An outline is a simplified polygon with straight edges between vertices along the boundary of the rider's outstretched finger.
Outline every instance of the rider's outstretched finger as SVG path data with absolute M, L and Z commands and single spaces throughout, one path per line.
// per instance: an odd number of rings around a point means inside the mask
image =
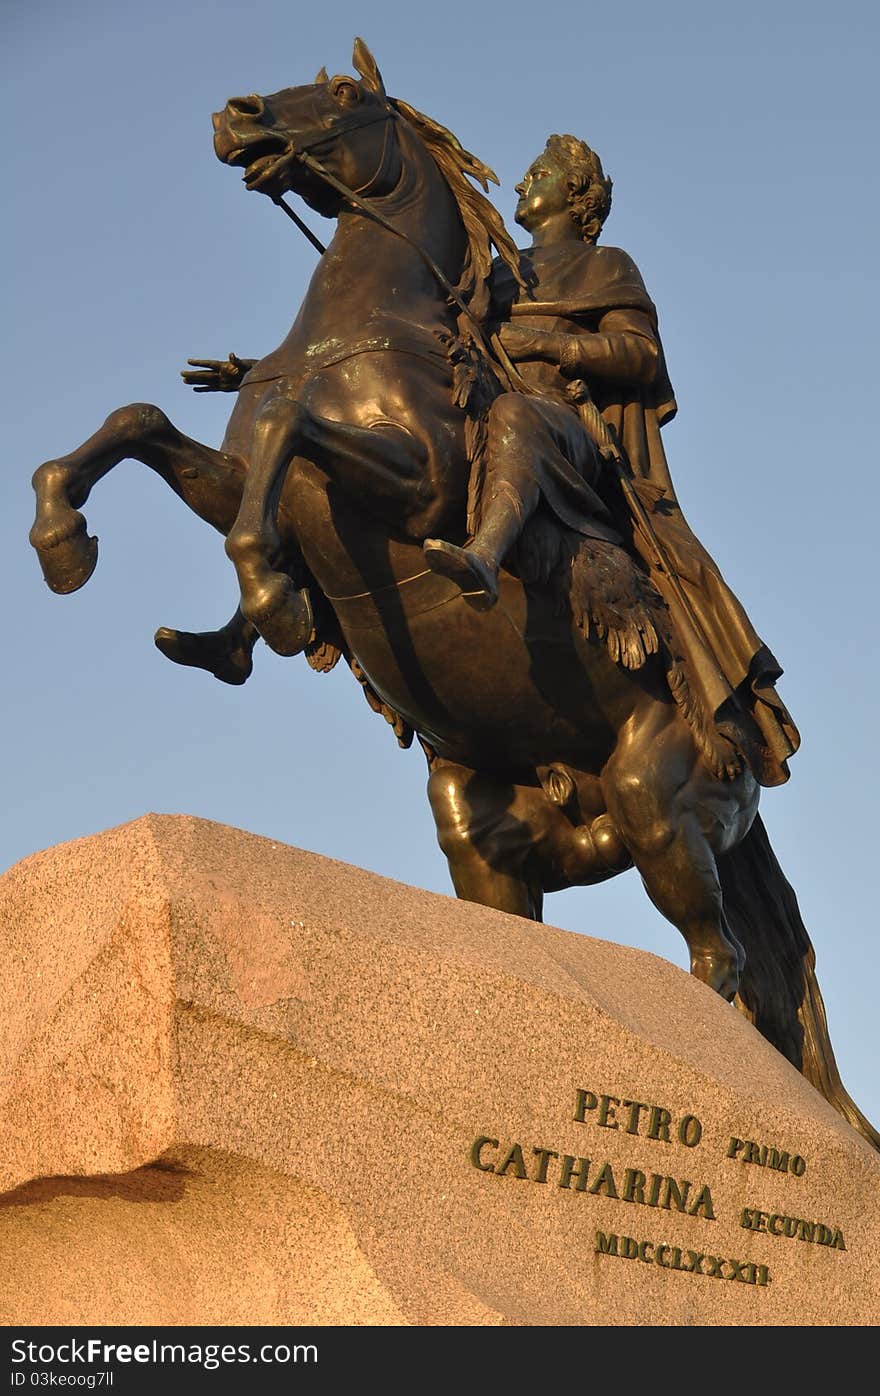
M 182 372 L 181 376 L 186 385 L 196 388 L 202 387 L 206 389 L 218 384 L 220 380 L 217 374 L 210 372 Z

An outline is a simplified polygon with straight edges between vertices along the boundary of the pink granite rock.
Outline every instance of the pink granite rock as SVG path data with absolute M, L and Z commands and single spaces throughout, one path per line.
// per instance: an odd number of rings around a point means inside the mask
M 674 966 L 647 954 L 406 887 L 356 869 L 200 819 L 154 816 L 29 858 L 2 878 L 3 961 L 0 990 L 0 1318 L 2 1323 L 633 1324 L 874 1324 L 880 1314 L 880 1158 L 734 1009 Z

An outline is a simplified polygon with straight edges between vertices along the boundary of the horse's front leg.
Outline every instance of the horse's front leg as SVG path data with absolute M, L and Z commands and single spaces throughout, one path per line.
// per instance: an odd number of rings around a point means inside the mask
M 137 403 L 115 410 L 96 433 L 72 453 L 41 465 L 32 478 L 37 497 L 36 519 L 29 535 L 49 587 L 57 593 L 69 593 L 86 584 L 97 563 L 97 539 L 88 536 L 85 517 L 79 512 L 94 485 L 125 458 L 137 459 L 159 474 L 197 515 L 225 534 L 233 524 L 240 504 L 245 467 L 236 457 L 212 449 L 182 434 L 157 406 Z
M 290 463 L 298 456 L 309 460 L 368 507 L 402 522 L 417 513 L 430 493 L 425 482 L 426 448 L 405 429 L 392 425 L 364 428 L 317 414 L 310 405 L 281 388 L 262 407 L 254 427 L 249 465 L 238 516 L 227 538 L 226 551 L 236 567 L 241 589 L 241 609 L 274 651 L 282 655 L 297 653 L 309 637 L 303 631 L 310 622 L 306 598 L 278 566 L 282 545 L 276 522 L 280 497 Z

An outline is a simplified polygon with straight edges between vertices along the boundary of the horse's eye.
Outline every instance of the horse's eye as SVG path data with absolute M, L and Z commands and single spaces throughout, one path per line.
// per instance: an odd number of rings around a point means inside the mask
M 346 78 L 335 78 L 331 88 L 334 98 L 344 106 L 354 106 L 360 99 L 360 92 L 357 85 L 353 80 Z

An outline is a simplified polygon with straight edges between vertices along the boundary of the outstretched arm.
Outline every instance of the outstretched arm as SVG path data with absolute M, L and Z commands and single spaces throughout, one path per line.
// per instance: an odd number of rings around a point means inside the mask
M 259 361 L 252 359 L 242 359 L 231 352 L 226 361 L 190 359 L 186 362 L 198 371 L 183 370 L 181 376 L 185 384 L 192 387 L 197 392 L 233 392 L 238 391 L 246 374 Z

